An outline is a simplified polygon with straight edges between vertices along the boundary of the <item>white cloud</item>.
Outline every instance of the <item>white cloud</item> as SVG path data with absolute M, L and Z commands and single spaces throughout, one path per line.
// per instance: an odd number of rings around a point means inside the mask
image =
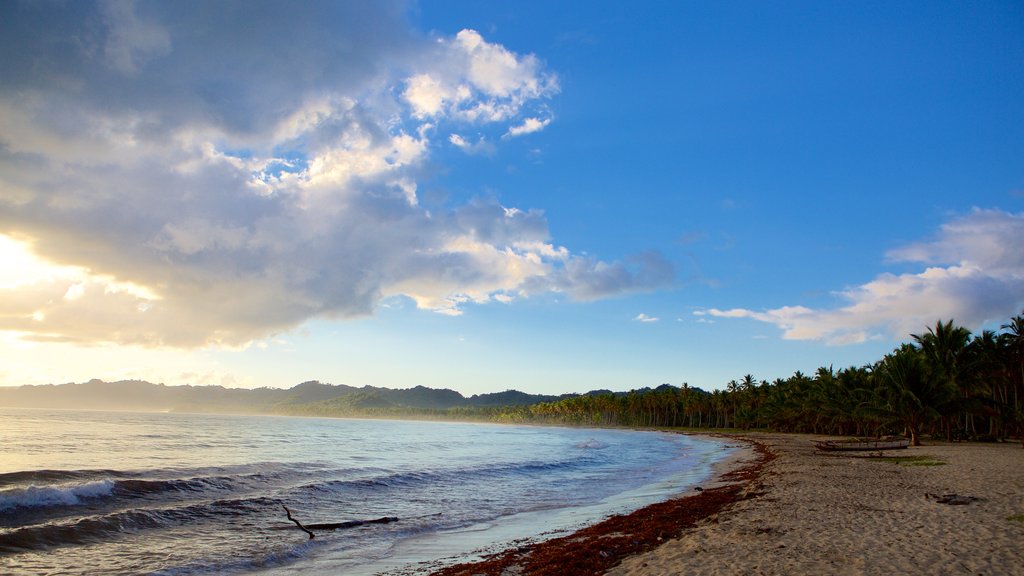
M 427 142 L 404 133 L 400 133 L 381 139 L 359 132 L 354 134 L 346 134 L 335 147 L 322 150 L 319 154 L 309 160 L 307 170 L 301 174 L 301 186 L 305 188 L 330 187 L 336 190 L 343 190 L 356 180 L 366 181 L 378 179 L 386 175 L 398 173 L 422 160 L 426 152 Z
M 452 101 L 456 92 L 442 85 L 441 81 L 428 74 L 420 74 L 409 78 L 406 82 L 407 85 L 402 97 L 413 107 L 413 116 L 420 119 L 437 116 L 443 112 L 446 102 Z
M 890 261 L 933 264 L 916 273 L 881 274 L 872 281 L 836 293 L 847 305 L 833 309 L 813 309 L 802 306 L 789 306 L 763 311 L 740 309 L 699 311 L 694 314 L 728 318 L 749 318 L 779 326 L 785 339 L 822 340 L 833 345 L 852 344 L 883 336 L 902 338 L 921 331 L 938 320 L 951 319 L 974 329 L 989 321 L 1003 320 L 1019 312 L 1024 302 L 1024 213 L 1010 213 L 999 210 L 975 209 L 967 215 L 958 217 L 943 225 L 937 237 L 890 251 L 887 255 Z
M 429 42 L 407 28 L 404 3 L 383 0 L 371 3 L 221 4 L 217 11 L 194 11 L 169 3 L 74 4 L 74 10 L 48 4 L 11 4 L 0 21 L 0 36 L 20 49 L 0 62 L 0 255 L 25 275 L 0 266 L 0 331 L 28 341 L 138 344 L 152 347 L 241 346 L 317 318 L 348 318 L 371 314 L 384 298 L 404 295 L 426 309 L 458 315 L 468 303 L 511 300 L 553 290 L 585 301 L 672 282 L 672 266 L 654 252 L 615 263 L 579 256 L 552 242 L 543 213 L 482 200 L 430 212 L 418 203 L 417 190 L 438 146 L 456 145 L 472 152 L 489 152 L 504 133 L 546 126 L 544 101 L 558 92 L 557 79 L 536 56 L 517 54 L 471 30 Z M 472 125 L 475 141 L 455 133 Z M 447 141 L 432 140 L 437 133 L 453 134 Z
M 510 97 L 516 95 L 521 98 L 529 98 L 536 97 L 549 88 L 545 83 L 549 82 L 551 77 L 540 75 L 540 63 L 534 55 L 519 57 L 499 45 L 486 42 L 480 34 L 474 30 L 464 29 L 457 34 L 453 44 L 469 60 L 468 77 L 473 85 L 489 96 L 502 97 Z
M 528 134 L 540 131 L 550 124 L 551 120 L 550 118 L 544 119 L 532 118 L 527 118 L 519 125 L 511 127 L 506 134 L 507 136 L 512 137 Z
M 658 317 L 651 317 L 644 313 L 641 313 L 634 317 L 634 320 L 639 322 L 646 323 L 651 323 L 660 321 Z
M 453 145 L 467 153 L 473 155 L 490 155 L 496 153 L 496 147 L 482 136 L 475 142 L 471 142 L 467 140 L 461 135 L 452 133 L 449 137 L 449 142 Z
M 518 55 L 497 44 L 487 42 L 477 31 L 467 29 L 459 32 L 453 40 L 441 39 L 429 53 L 432 70 L 411 75 L 405 79 L 402 97 L 412 110 L 412 116 L 419 119 L 433 119 L 446 117 L 476 124 L 496 123 L 515 119 L 528 105 L 559 92 L 557 77 L 544 69 L 535 55 Z

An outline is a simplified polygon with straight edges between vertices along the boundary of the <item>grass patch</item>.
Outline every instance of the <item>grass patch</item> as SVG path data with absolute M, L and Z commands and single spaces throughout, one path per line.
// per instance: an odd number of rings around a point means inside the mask
M 903 466 L 939 466 L 947 463 L 932 456 L 924 455 L 914 455 L 912 456 L 871 457 L 872 460 L 891 463 Z
M 1019 515 L 1015 515 L 1007 517 L 1007 520 L 1022 523 L 1024 523 L 1024 514 L 1017 514 Z

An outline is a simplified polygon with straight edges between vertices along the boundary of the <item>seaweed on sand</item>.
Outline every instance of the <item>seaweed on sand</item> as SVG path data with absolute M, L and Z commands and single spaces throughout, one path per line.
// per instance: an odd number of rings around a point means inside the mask
M 567 574 L 602 574 L 626 557 L 654 549 L 668 540 L 677 537 L 701 520 L 714 516 L 730 504 L 760 495 L 752 489 L 764 465 L 775 458 L 775 454 L 761 443 L 752 442 L 759 457 L 755 463 L 726 474 L 721 478 L 731 483 L 722 486 L 698 490 L 692 495 L 654 504 L 629 514 L 613 516 L 599 523 L 566 536 L 519 546 L 487 556 L 481 561 L 450 566 L 434 572 L 432 576 L 500 576 L 504 574 L 517 574 L 525 576 L 563 576 Z

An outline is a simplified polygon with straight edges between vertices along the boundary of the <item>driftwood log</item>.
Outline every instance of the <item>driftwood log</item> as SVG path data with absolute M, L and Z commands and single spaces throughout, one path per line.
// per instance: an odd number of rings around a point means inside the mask
M 286 506 L 282 505 L 286 513 L 288 519 L 296 524 L 302 530 L 308 534 L 310 539 L 316 538 L 312 530 L 332 530 L 352 528 L 369 524 L 385 524 L 398 521 L 398 517 L 383 517 L 375 519 L 365 520 L 357 520 L 334 523 L 319 523 L 304 525 L 292 516 L 290 511 Z

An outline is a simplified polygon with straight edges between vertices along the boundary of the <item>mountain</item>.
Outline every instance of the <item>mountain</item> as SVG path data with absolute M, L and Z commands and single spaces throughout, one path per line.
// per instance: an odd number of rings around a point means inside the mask
M 572 395 L 563 395 L 559 396 L 549 395 L 533 395 L 515 390 L 509 390 L 499 393 L 490 393 L 474 395 L 468 399 L 468 405 L 476 407 L 494 407 L 509 406 L 530 405 L 542 402 L 551 402 L 559 400 Z
M 0 406 L 34 408 L 234 413 L 265 414 L 349 414 L 381 409 L 439 411 L 462 407 L 481 408 L 528 405 L 559 400 L 568 396 L 534 395 L 513 390 L 465 397 L 457 391 L 419 386 L 407 389 L 392 389 L 367 386 L 361 388 L 307 381 L 287 389 L 268 388 L 248 389 L 225 388 L 221 386 L 170 386 L 135 380 L 108 382 L 93 379 L 88 382 L 38 386 L 0 387 Z

